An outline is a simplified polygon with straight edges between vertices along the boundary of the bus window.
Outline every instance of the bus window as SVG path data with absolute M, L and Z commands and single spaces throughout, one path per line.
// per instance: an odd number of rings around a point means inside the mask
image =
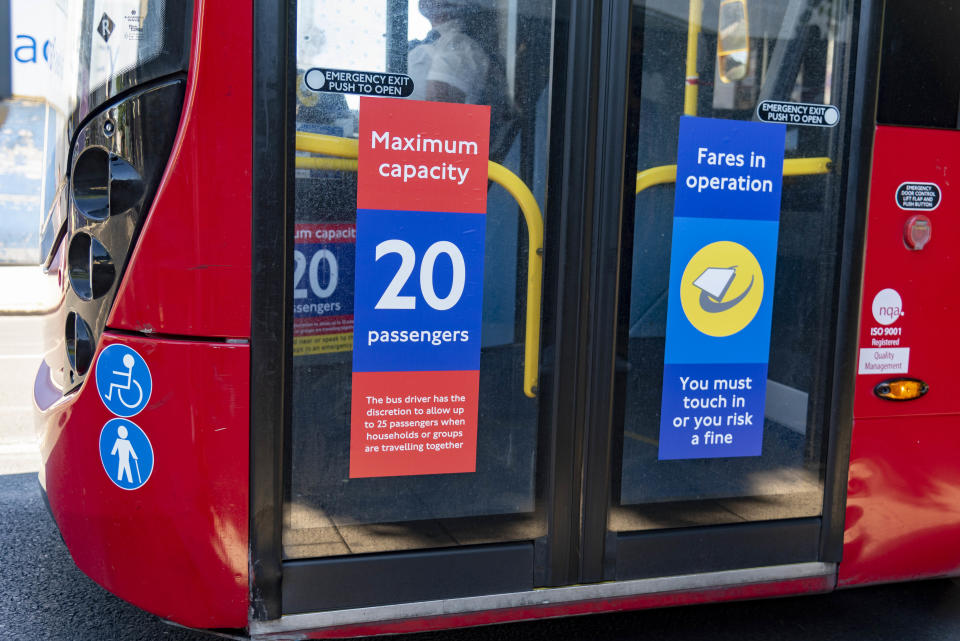
M 637 186 L 623 234 L 627 252 L 620 281 L 631 285 L 621 293 L 620 358 L 627 364 L 620 402 L 623 420 L 621 464 L 613 478 L 614 497 L 608 525 L 614 532 L 819 516 L 822 509 L 824 474 L 824 440 L 832 348 L 831 330 L 838 302 L 835 293 L 840 238 L 845 145 L 851 123 L 834 120 L 821 126 L 787 124 L 771 336 L 766 388 L 761 455 L 667 460 L 659 456 L 663 379 L 675 186 L 661 169 L 676 165 L 679 121 L 684 115 L 716 119 L 755 120 L 762 100 L 827 105 L 847 113 L 850 2 L 801 0 L 778 3 L 652 0 L 637 6 L 634 39 L 641 42 L 631 62 L 631 124 L 635 129 Z M 735 23 L 722 26 L 724 42 L 718 46 L 718 19 Z M 731 51 L 744 54 L 737 65 L 730 61 Z
M 885 22 L 898 27 L 885 29 L 883 35 L 883 62 L 881 66 L 877 112 L 878 124 L 959 129 L 958 112 L 960 108 L 960 70 L 952 62 L 956 57 L 956 29 L 960 15 L 960 7 L 948 0 L 935 0 L 914 5 L 903 3 L 889 3 L 885 10 Z
M 527 290 L 528 231 L 514 197 L 492 182 L 487 197 L 478 437 L 475 473 L 349 478 L 353 320 L 356 218 L 356 165 L 301 149 L 297 151 L 292 418 L 285 496 L 283 552 L 288 559 L 532 539 L 544 536 L 544 519 L 537 510 L 536 463 L 543 439 L 538 436 L 537 401 L 524 387 L 524 322 L 528 304 Z M 309 73 L 312 68 L 406 74 L 414 84 L 408 99 L 490 105 L 490 159 L 509 170 L 530 189 L 542 211 L 547 161 L 546 138 L 552 2 L 539 0 L 518 5 L 482 0 L 375 0 L 346 4 L 321 0 L 299 0 L 297 11 L 297 132 L 327 135 L 341 142 L 355 141 L 361 117 L 359 95 L 350 91 L 317 91 Z
M 162 176 L 177 130 L 183 93 L 183 79 L 175 76 L 187 70 L 192 14 L 182 3 L 168 3 L 163 0 L 114 0 L 107 2 L 86 1 L 51 4 L 50 71 L 48 137 L 57 143 L 45 146 L 44 220 L 40 234 L 41 261 L 50 266 L 63 237 L 76 233 L 83 234 L 75 249 L 91 249 L 104 243 L 119 272 L 123 271 L 133 241 L 148 212 L 142 207 L 131 208 L 131 220 L 90 214 L 79 207 L 77 216 L 71 216 L 71 178 L 82 184 L 86 168 L 94 172 L 92 183 L 97 188 L 99 177 L 107 175 L 107 160 L 109 156 L 143 178 L 148 204 Z M 89 350 L 100 340 L 116 289 L 110 284 L 109 292 L 101 291 L 78 317 L 91 328 Z M 55 385 L 66 393 L 82 384 L 87 371 L 74 371 L 66 352 L 50 357 Z M 117 103 L 119 95 L 164 79 L 169 80 L 164 89 L 153 92 L 150 100 L 133 99 Z M 120 135 L 99 136 L 91 122 L 115 118 L 124 113 L 117 125 Z M 145 137 L 138 128 L 151 121 L 151 135 Z M 50 325 L 62 334 L 63 321 L 57 317 Z M 113 104 L 114 115 L 105 115 L 105 105 Z M 90 301 L 91 296 L 78 296 L 78 302 Z M 135 111 L 138 118 L 125 115 L 126 110 Z

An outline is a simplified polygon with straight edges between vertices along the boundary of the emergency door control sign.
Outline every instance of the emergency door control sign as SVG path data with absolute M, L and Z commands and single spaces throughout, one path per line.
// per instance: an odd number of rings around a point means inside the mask
M 350 469 L 350 478 L 475 472 L 476 455 L 482 292 L 490 107 L 364 97 L 360 101 Z
M 785 125 L 686 117 L 680 121 L 677 175 L 671 257 L 659 448 L 660 460 L 752 456 L 761 455 L 781 195 Z
M 941 199 L 941 192 L 938 184 L 925 182 L 904 182 L 898 186 L 896 193 L 896 203 L 899 208 L 905 210 L 933 211 L 939 206 Z

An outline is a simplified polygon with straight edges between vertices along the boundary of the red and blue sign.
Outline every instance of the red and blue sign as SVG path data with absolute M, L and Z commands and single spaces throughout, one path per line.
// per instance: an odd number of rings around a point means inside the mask
M 762 454 L 765 399 L 772 315 L 786 125 L 686 117 L 680 123 L 674 221 L 673 227 L 659 449 L 660 460 L 755 456 Z
M 295 228 L 296 242 L 294 254 L 295 263 L 294 278 L 294 357 L 351 350 L 353 338 L 353 306 L 356 226 L 351 223 L 332 223 L 322 224 L 298 223 Z
M 354 322 L 350 478 L 475 472 L 489 135 L 489 107 L 365 97 L 360 102 Z

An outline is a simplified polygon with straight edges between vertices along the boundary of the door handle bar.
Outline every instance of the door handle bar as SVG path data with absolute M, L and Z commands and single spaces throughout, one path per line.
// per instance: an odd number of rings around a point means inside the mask
M 488 160 L 488 176 L 490 180 L 500 185 L 515 199 L 524 217 L 528 233 L 527 289 L 523 388 L 526 397 L 535 398 L 538 391 L 539 359 L 540 341 L 544 227 L 542 213 L 532 193 L 525 183 L 511 171 L 498 163 Z M 320 154 L 328 157 L 296 157 L 295 168 L 340 171 L 357 171 L 358 141 L 353 139 L 297 131 L 296 136 L 296 151 Z

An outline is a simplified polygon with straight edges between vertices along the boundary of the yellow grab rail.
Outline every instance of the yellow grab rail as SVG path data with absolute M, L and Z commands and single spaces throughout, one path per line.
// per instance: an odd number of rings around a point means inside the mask
M 525 183 L 508 169 L 492 161 L 488 161 L 488 176 L 490 180 L 502 186 L 517 202 L 524 216 L 528 231 L 527 301 L 526 310 L 524 365 L 524 384 L 523 389 L 526 396 L 534 398 L 537 393 L 538 371 L 539 367 L 541 296 L 543 260 L 543 238 L 544 230 L 542 214 L 533 195 Z
M 832 167 L 832 159 L 828 157 L 811 157 L 807 158 L 796 158 L 784 159 L 783 176 L 795 176 L 824 174 L 829 173 Z
M 531 398 L 536 397 L 539 368 L 540 327 L 543 257 L 543 217 L 535 198 L 525 183 L 508 169 L 492 161 L 488 161 L 488 178 L 501 186 L 517 201 L 525 220 L 528 232 L 527 298 L 524 361 L 524 377 L 523 390 L 525 395 Z M 295 163 L 296 168 L 342 171 L 357 171 L 358 144 L 356 140 L 306 132 L 296 132 L 296 150 L 335 157 L 314 158 L 298 156 Z
M 697 116 L 697 109 L 699 78 L 697 64 L 699 35 L 701 31 L 701 24 L 703 9 L 702 0 L 690 0 L 689 7 L 686 64 L 686 72 L 684 92 L 684 115 Z
M 675 182 L 676 176 L 677 166 L 674 164 L 655 167 L 637 172 L 636 179 L 636 194 L 652 186 Z
M 295 165 L 296 169 L 309 169 L 339 171 L 357 171 L 357 160 L 344 158 L 316 157 L 297 157 Z
M 296 151 L 303 151 L 336 157 L 357 159 L 358 155 L 358 140 L 322 134 L 310 133 L 297 131 L 296 136 Z
M 810 158 L 793 158 L 784 160 L 783 176 L 791 176 L 825 174 L 830 171 L 832 160 L 828 157 L 812 157 Z M 675 182 L 677 169 L 676 165 L 664 165 L 637 172 L 636 179 L 636 194 L 652 186 Z

